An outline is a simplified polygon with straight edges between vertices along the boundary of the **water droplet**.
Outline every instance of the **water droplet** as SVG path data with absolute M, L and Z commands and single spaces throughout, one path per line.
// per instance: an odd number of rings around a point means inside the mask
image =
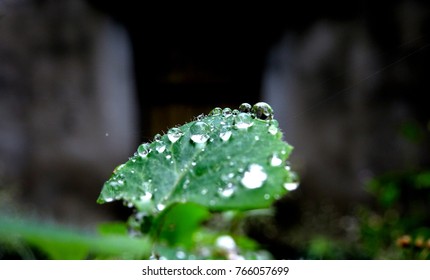
M 153 139 L 153 141 L 160 141 L 161 139 L 161 135 L 160 134 L 156 134 Z
M 186 255 L 183 251 L 177 251 L 176 254 L 176 258 L 179 259 L 183 259 L 187 256 Z
M 167 135 L 168 139 L 173 143 L 174 143 L 180 139 L 183 134 L 183 132 L 178 128 L 172 128 L 168 131 Z
M 278 128 L 275 126 L 274 125 L 270 125 L 268 129 L 268 132 L 273 135 L 274 135 L 278 132 Z
M 204 114 L 201 114 L 196 117 L 196 118 L 198 121 L 202 121 L 203 117 L 204 119 Z
M 171 159 L 171 155 L 169 154 L 170 155 L 166 155 L 166 159 Z
M 269 200 L 270 198 L 270 194 L 264 194 L 264 199 Z
M 155 144 L 154 143 L 155 148 L 158 153 L 163 153 L 165 151 L 166 147 L 166 145 L 160 140 L 158 140 L 154 142 Z
M 114 198 L 112 197 L 106 197 L 104 198 L 103 198 L 105 202 L 108 202 L 106 203 L 114 201 Z
M 269 161 L 271 166 L 280 166 L 282 163 L 283 162 L 281 158 L 279 158 L 277 154 L 273 154 L 270 158 Z
M 213 206 L 214 205 L 216 204 L 216 201 L 212 199 L 212 200 L 209 201 L 209 204 Z
M 235 109 L 232 111 L 232 112 L 233 115 L 237 115 L 241 112 L 239 110 Z
M 239 113 L 235 118 L 235 127 L 239 129 L 246 129 L 252 126 L 253 124 L 253 120 L 250 114 L 246 113 Z
M 222 128 L 221 126 L 219 137 L 220 135 L 220 138 L 224 141 L 228 141 L 230 138 L 232 134 L 232 132 L 230 128 L 230 126 L 223 126 Z
M 213 109 L 209 114 L 209 115 L 214 116 L 216 116 L 222 114 L 222 109 L 219 107 L 217 107 Z
M 251 164 L 248 169 L 244 174 L 243 178 L 241 180 L 241 184 L 242 182 L 243 186 L 249 189 L 255 189 L 261 187 L 266 179 L 267 179 L 267 175 L 264 171 L 263 167 L 257 164 Z
M 219 236 L 216 240 L 216 246 L 221 249 L 228 250 L 226 251 L 231 251 L 236 249 L 236 244 L 234 240 L 231 236 L 227 235 L 221 235 L 223 236 Z
M 201 194 L 203 195 L 207 194 L 208 190 L 206 188 L 201 190 Z
M 297 189 L 299 184 L 296 182 L 290 182 L 288 183 L 284 183 L 284 185 L 283 185 L 285 189 L 287 189 L 289 191 L 293 191 Z
M 209 135 L 210 129 L 209 125 L 204 122 L 198 121 L 197 121 L 190 127 L 191 139 L 193 142 L 198 143 L 205 143 L 210 137 Z
M 192 162 L 191 164 L 192 166 L 196 166 L 196 162 Z
M 231 197 L 234 193 L 236 188 L 232 183 L 228 183 L 226 187 L 222 188 L 219 189 L 219 194 L 223 197 L 227 197 L 225 198 Z
M 143 158 L 145 158 L 150 152 L 151 151 L 148 143 L 144 143 L 140 145 L 137 150 L 139 156 Z
M 105 133 L 105 136 L 108 137 L 109 135 L 109 133 Z
M 254 105 L 251 110 L 252 112 L 255 116 L 257 118 L 265 120 L 271 120 L 273 117 L 273 110 L 270 105 L 264 102 L 259 102 L 255 104 Z
M 231 109 L 227 107 L 228 108 L 224 108 L 222 112 L 222 113 L 224 117 L 228 117 L 232 116 L 232 111 Z
M 165 205 L 160 203 L 161 204 L 157 204 L 156 208 L 160 211 L 164 210 L 165 209 Z
M 247 113 L 251 112 L 252 106 L 248 103 L 242 103 L 239 107 L 239 111 L 246 113 Z
M 113 174 L 117 174 L 121 169 L 125 167 L 125 164 L 121 164 L 119 165 L 114 169 Z
M 149 202 L 152 198 L 152 193 L 148 192 L 145 193 L 145 194 L 139 197 L 140 201 L 143 202 Z
M 260 139 L 258 135 L 257 135 L 253 138 L 257 141 L 259 141 L 259 139 Z

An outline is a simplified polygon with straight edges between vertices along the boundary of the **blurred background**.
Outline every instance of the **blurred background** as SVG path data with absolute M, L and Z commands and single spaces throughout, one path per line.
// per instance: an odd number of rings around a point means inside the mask
M 373 179 L 392 174 L 387 180 L 396 184 L 388 191 L 382 183 L 372 190 L 381 186 L 383 199 L 392 199 L 385 210 L 400 206 L 393 219 L 410 214 L 402 199 L 428 198 L 428 194 L 409 192 L 415 185 L 403 182 L 405 176 L 425 175 L 430 163 L 429 148 L 430 112 L 428 108 L 430 47 L 430 4 L 425 1 L 360 1 L 316 4 L 303 2 L 283 3 L 278 6 L 263 4 L 235 9 L 229 6 L 183 7 L 164 5 L 154 6 L 126 0 L 119 2 L 91 0 L 0 0 L 0 209 L 5 212 L 27 213 L 73 226 L 86 227 L 98 222 L 126 218 L 129 210 L 121 204 L 97 205 L 96 200 L 103 184 L 117 165 L 126 161 L 141 142 L 150 140 L 156 134 L 217 107 L 237 107 L 243 102 L 265 101 L 272 105 L 287 142 L 295 147 L 290 163 L 301 179 L 301 187 L 278 202 L 276 218 L 261 228 L 258 220 L 248 228 L 251 235 L 265 244 L 280 258 L 300 256 L 297 244 L 308 238 L 309 232 L 336 239 L 340 236 L 349 242 L 357 242 L 357 206 L 378 207 L 378 198 L 366 188 Z M 429 226 L 427 199 L 418 208 L 420 227 Z M 311 247 L 318 252 L 331 244 L 319 236 Z M 420 186 L 426 189 L 430 179 L 424 176 Z

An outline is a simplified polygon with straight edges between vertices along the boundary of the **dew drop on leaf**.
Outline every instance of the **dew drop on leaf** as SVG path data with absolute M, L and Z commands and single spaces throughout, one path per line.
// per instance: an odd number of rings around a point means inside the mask
M 246 113 L 239 113 L 235 118 L 235 127 L 239 129 L 246 129 L 252 126 L 253 124 L 253 120 L 250 114 Z
M 274 125 L 270 125 L 268 129 L 268 132 L 273 135 L 274 135 L 278 132 L 278 128 L 275 126 Z
M 267 179 L 267 175 L 264 171 L 263 167 L 257 164 L 251 164 L 248 169 L 244 174 L 241 180 L 242 185 L 245 187 L 249 189 L 255 189 L 261 187 L 266 179 Z
M 221 114 L 222 114 L 222 109 L 219 107 L 217 107 L 213 109 L 209 114 L 211 116 L 217 116 Z
M 248 103 L 242 103 L 239 107 L 239 111 L 246 113 L 247 113 L 251 112 L 252 106 Z
M 270 105 L 264 102 L 259 102 L 255 104 L 254 105 L 251 110 L 255 117 L 259 119 L 266 120 L 271 120 L 273 117 L 273 110 Z
M 283 162 L 281 158 L 279 158 L 277 154 L 273 154 L 270 158 L 269 161 L 271 166 L 280 166 L 282 163 Z
M 139 156 L 143 158 L 144 158 L 148 155 L 150 151 L 149 145 L 148 143 L 144 143 L 140 145 L 137 150 Z
M 165 205 L 160 203 L 158 204 L 157 204 L 156 208 L 160 211 L 164 210 L 165 206 Z
M 283 183 L 285 184 L 283 185 L 286 190 L 291 191 L 296 190 L 298 187 L 298 183 L 296 182 L 291 182 L 287 183 Z
M 168 139 L 173 143 L 174 143 L 180 139 L 183 134 L 183 132 L 178 128 L 170 128 L 167 134 Z
M 234 184 L 230 183 L 228 183 L 226 187 L 222 188 L 219 189 L 219 194 L 223 197 L 227 197 L 225 198 L 231 197 L 234 193 L 236 188 Z
M 209 125 L 204 122 L 201 121 L 197 121 L 190 127 L 191 139 L 194 142 L 199 144 L 204 143 L 210 138 L 209 133 L 210 133 L 210 129 Z
M 227 107 L 228 108 L 224 108 L 222 112 L 222 113 L 224 117 L 228 117 L 232 116 L 232 111 L 231 109 Z
M 220 138 L 224 141 L 228 141 L 230 138 L 232 134 L 232 132 L 230 126 L 223 126 L 222 128 L 221 126 L 219 137 L 220 135 Z

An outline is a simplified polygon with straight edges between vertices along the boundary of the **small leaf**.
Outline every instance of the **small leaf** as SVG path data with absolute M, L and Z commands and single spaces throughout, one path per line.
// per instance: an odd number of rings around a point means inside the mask
M 295 175 L 285 163 L 292 150 L 291 146 L 282 140 L 282 135 L 277 122 L 273 117 L 273 111 L 267 103 L 259 102 L 252 107 L 248 104 L 242 105 L 239 110 L 215 108 L 209 115 L 202 115 L 196 120 L 170 130 L 164 135 L 156 135 L 151 143 L 144 143 L 138 147 L 137 152 L 124 164 L 119 165 L 114 171 L 110 179 L 105 183 L 98 199 L 98 204 L 122 199 L 126 205 L 137 208 L 141 212 L 155 214 L 175 203 L 182 202 L 194 202 L 216 212 L 230 209 L 241 210 L 267 208 L 276 199 L 285 194 L 291 183 L 295 183 Z

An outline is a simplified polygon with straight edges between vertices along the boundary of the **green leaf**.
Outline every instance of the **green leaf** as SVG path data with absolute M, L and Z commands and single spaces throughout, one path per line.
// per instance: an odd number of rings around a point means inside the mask
M 193 237 L 194 233 L 199 227 L 202 222 L 209 217 L 209 213 L 206 208 L 194 203 L 178 203 L 172 205 L 160 214 L 154 222 L 153 231 L 153 235 L 157 238 L 163 241 L 167 241 L 168 245 L 173 246 L 182 246 L 189 249 L 194 243 Z
M 242 104 L 238 110 L 215 108 L 206 116 L 201 115 L 195 120 L 178 127 L 171 128 L 165 135 L 156 135 L 151 143 L 144 143 L 139 146 L 135 154 L 124 164 L 119 165 L 114 171 L 110 179 L 105 183 L 98 199 L 98 204 L 122 199 L 126 205 L 137 208 L 141 212 L 155 214 L 172 204 L 180 202 L 191 202 L 199 204 L 213 211 L 222 211 L 231 209 L 240 210 L 267 208 L 277 199 L 284 195 L 291 186 L 295 184 L 295 175 L 289 168 L 286 161 L 292 150 L 291 146 L 282 140 L 282 135 L 277 122 L 273 117 L 273 111 L 267 103 L 259 102 L 252 107 L 246 103 Z
M 0 217 L 0 241 L 11 244 L 20 241 L 25 242 L 37 248 L 46 254 L 48 259 L 63 260 L 77 260 L 86 259 L 91 257 L 104 258 L 137 259 L 146 258 L 150 255 L 151 244 L 148 239 L 114 235 L 106 236 L 101 236 L 68 228 L 63 226 L 39 222 L 39 221 Z

